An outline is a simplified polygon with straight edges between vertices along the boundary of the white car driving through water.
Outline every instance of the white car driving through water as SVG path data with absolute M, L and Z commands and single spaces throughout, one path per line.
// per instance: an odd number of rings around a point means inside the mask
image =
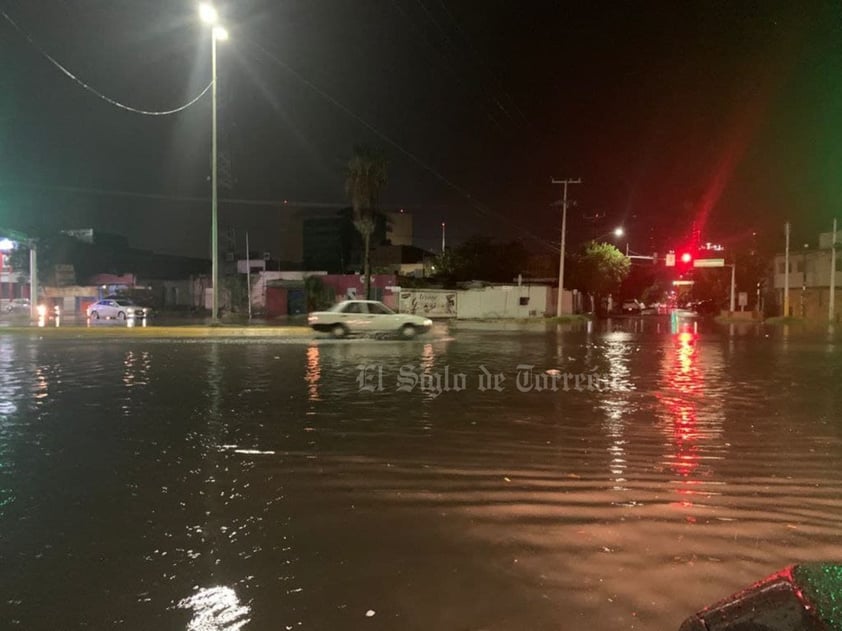
M 380 301 L 360 300 L 347 300 L 334 305 L 330 310 L 311 312 L 308 317 L 308 323 L 315 331 L 331 333 L 335 337 L 344 337 L 349 334 L 364 333 L 396 333 L 406 338 L 411 338 L 429 331 L 433 324 L 431 319 L 411 314 L 395 313 Z

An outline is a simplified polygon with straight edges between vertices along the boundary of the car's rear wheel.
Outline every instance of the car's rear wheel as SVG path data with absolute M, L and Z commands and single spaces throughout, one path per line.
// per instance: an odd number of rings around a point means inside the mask
M 126 319 L 126 315 L 124 312 L 120 311 L 119 313 L 118 311 L 117 318 L 119 320 L 124 320 Z
M 417 336 L 417 329 L 413 325 L 409 324 L 405 324 L 400 331 L 402 337 L 406 339 L 411 339 Z
M 338 338 L 342 338 L 348 335 L 348 328 L 341 324 L 335 324 L 331 329 L 331 333 L 333 337 Z
M 96 320 L 100 319 L 99 318 L 99 315 L 97 311 L 92 311 L 90 315 L 90 318 Z

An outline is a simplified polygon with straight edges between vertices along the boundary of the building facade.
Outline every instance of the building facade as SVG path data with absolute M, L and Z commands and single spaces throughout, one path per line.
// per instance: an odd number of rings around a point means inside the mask
M 777 254 L 774 261 L 773 284 L 780 313 L 784 315 L 818 321 L 827 320 L 829 311 L 832 257 L 832 232 L 819 234 L 818 247 L 790 248 L 788 271 L 785 253 Z M 839 322 L 842 308 L 842 256 L 837 243 L 837 251 L 835 263 L 835 320 Z M 783 314 L 785 300 L 785 287 L 788 281 L 789 291 L 789 313 Z

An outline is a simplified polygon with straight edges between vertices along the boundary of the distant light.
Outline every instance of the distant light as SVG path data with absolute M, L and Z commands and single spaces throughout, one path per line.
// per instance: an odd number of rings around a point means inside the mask
M 441 225 L 443 228 L 447 225 L 445 224 L 447 223 L 443 222 L 442 221 Z
M 283 204 L 286 204 L 284 205 L 288 204 L 288 200 L 283 200 Z
M 225 41 L 229 39 L 229 35 L 227 30 L 223 27 L 218 25 L 213 27 L 213 36 L 216 40 L 221 41 Z
M 211 5 L 207 3 L 201 3 L 199 6 L 199 14 L 202 21 L 209 24 L 215 24 L 219 21 L 219 16 L 217 10 Z
M 15 248 L 15 242 L 5 238 L 0 241 L 0 251 L 9 251 Z
M 617 227 L 614 231 L 615 238 L 616 237 L 622 237 L 624 234 L 624 229 L 621 227 Z
M 686 253 L 682 254 L 681 259 L 682 263 L 690 263 L 692 259 L 692 255 L 689 253 Z

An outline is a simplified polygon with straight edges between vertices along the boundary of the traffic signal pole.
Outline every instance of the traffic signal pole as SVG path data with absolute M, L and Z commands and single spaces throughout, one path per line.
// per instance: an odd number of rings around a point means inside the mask
M 837 221 L 834 217 L 833 226 L 831 253 L 830 282 L 829 285 L 829 296 L 828 317 L 831 324 L 835 321 L 835 305 L 836 261 L 836 243 Z
M 735 310 L 735 273 L 736 265 L 731 263 L 731 275 L 730 298 L 730 311 L 732 315 Z
M 786 239 L 785 256 L 784 290 L 784 317 L 789 317 L 790 313 L 789 284 L 790 271 L 789 264 L 790 236 L 790 224 L 788 221 L 785 225 L 785 235 Z

